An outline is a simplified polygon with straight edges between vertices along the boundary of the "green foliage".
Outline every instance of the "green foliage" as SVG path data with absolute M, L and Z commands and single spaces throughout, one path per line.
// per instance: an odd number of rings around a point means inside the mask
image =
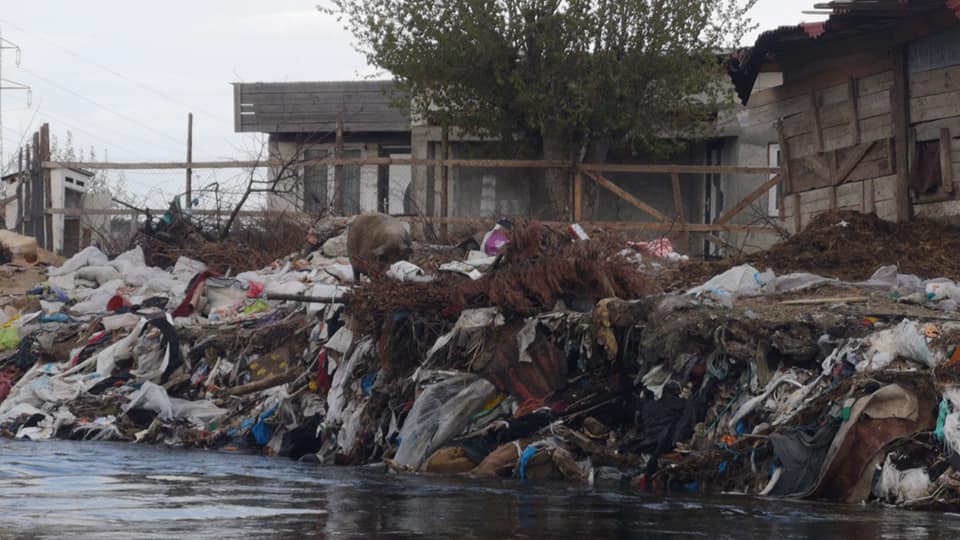
M 332 0 L 333 7 L 324 10 L 339 16 L 358 41 L 369 62 L 392 73 L 409 100 L 412 114 L 427 117 L 432 123 L 456 126 L 473 134 L 493 137 L 512 144 L 525 143 L 532 153 L 551 158 L 579 156 L 592 142 L 603 139 L 635 149 L 663 150 L 673 135 L 693 136 L 728 95 L 718 58 L 720 52 L 735 45 L 749 27 L 745 13 L 757 0 Z

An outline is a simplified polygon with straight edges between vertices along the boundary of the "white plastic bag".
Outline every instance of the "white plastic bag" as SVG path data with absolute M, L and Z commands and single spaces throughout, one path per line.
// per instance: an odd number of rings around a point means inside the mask
M 855 368 L 860 372 L 885 369 L 897 356 L 919 363 L 930 368 L 936 367 L 942 359 L 941 353 L 930 349 L 926 337 L 921 330 L 920 324 L 914 321 L 904 320 L 896 328 L 876 332 L 868 338 L 870 348 Z
M 772 272 L 761 273 L 755 268 L 749 265 L 741 265 L 730 269 L 712 278 L 702 285 L 689 290 L 687 294 L 696 295 L 710 291 L 720 291 L 735 296 L 749 296 L 762 294 L 770 283 L 775 277 Z
M 400 444 L 395 457 L 396 463 L 418 469 L 429 455 L 463 430 L 472 415 L 479 411 L 496 393 L 496 387 L 488 381 L 471 374 L 459 373 L 449 378 L 426 387 L 416 400 L 400 431 Z
M 49 269 L 48 275 L 53 276 L 61 276 L 75 272 L 81 268 L 88 266 L 102 266 L 110 264 L 107 256 L 97 248 L 93 246 L 88 246 L 66 261 L 59 267 Z

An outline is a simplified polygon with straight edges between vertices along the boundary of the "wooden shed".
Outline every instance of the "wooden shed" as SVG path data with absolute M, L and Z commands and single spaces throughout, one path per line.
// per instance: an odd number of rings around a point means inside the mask
M 760 36 L 753 48 L 742 52 L 730 63 L 730 75 L 746 108 L 738 117 L 744 128 L 769 129 L 772 122 L 777 130 L 783 181 L 780 193 L 781 218 L 788 230 L 795 231 L 806 225 L 813 216 L 831 208 L 876 212 L 882 219 L 907 220 L 914 216 L 960 217 L 960 169 L 960 112 L 960 0 L 849 0 L 815 5 L 832 13 L 825 22 L 776 29 Z M 783 72 L 783 85 L 750 94 L 758 72 L 773 63 Z

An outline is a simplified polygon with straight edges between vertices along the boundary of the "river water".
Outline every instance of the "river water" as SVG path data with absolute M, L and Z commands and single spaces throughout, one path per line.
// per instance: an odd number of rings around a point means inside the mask
M 626 491 L 577 488 L 561 484 L 532 485 L 511 481 L 486 481 L 385 474 L 381 468 L 326 468 L 293 463 L 284 459 L 194 451 L 174 450 L 117 443 L 31 442 L 0 440 L 0 538 L 411 538 L 667 538 L 678 537 L 735 538 L 818 538 L 893 539 L 960 538 L 960 515 L 903 511 L 887 508 L 763 500 L 734 496 L 718 498 L 670 497 Z

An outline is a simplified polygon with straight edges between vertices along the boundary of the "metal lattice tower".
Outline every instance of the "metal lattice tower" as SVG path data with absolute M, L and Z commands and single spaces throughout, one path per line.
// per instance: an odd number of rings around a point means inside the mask
M 2 96 L 4 90 L 20 90 L 28 92 L 28 108 L 32 97 L 32 89 L 27 85 L 3 78 L 3 55 L 5 50 L 12 50 L 15 54 L 15 65 L 20 66 L 21 50 L 18 45 L 3 38 L 2 29 L 0 29 L 0 176 L 6 171 L 6 163 L 4 157 L 4 152 L 2 132 L 3 126 Z

